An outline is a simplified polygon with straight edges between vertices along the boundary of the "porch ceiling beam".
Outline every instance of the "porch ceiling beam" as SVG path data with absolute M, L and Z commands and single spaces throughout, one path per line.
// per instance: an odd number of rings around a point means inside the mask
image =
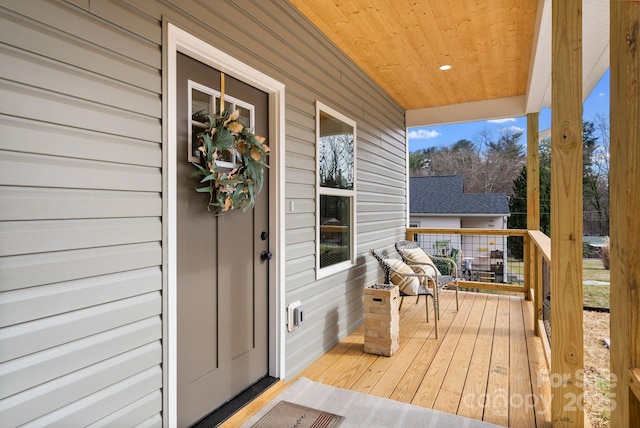
M 406 126 L 410 127 L 427 126 L 485 120 L 523 116 L 525 113 L 526 96 L 519 96 L 449 105 L 419 109 L 406 110 Z
M 551 272 L 551 318 L 552 322 L 551 351 L 552 421 L 554 426 L 584 427 L 583 390 L 584 351 L 583 347 L 582 226 L 583 204 L 582 167 L 583 163 L 582 118 L 582 0 L 552 0 L 552 113 L 551 240 L 552 265 Z
M 539 112 L 544 105 L 546 93 L 548 95 L 551 82 L 551 0 L 539 0 L 538 5 L 530 65 L 526 104 L 526 112 L 529 113 Z

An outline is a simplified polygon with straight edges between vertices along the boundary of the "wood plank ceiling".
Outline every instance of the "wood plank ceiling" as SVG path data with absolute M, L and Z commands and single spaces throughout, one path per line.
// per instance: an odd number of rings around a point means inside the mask
M 297 9 L 407 110 L 526 95 L 538 0 L 437 0 L 433 1 L 407 0 L 289 0 Z M 438 68 L 444 64 L 453 66 L 450 70 L 442 71 Z

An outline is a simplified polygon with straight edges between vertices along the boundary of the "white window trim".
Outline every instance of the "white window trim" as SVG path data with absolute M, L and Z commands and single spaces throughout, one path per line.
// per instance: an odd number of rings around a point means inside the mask
M 350 268 L 356 264 L 357 227 L 356 223 L 357 191 L 357 122 L 325 104 L 316 100 L 316 212 L 315 255 L 316 279 L 321 279 L 346 270 Z M 353 190 L 339 189 L 323 187 L 321 192 L 319 169 L 320 146 L 319 142 L 320 136 L 320 113 L 321 111 L 349 125 L 353 128 L 353 139 L 354 137 L 353 154 Z M 351 198 L 350 221 L 350 246 L 351 250 L 350 259 L 343 262 L 322 268 L 320 266 L 320 195 L 345 196 Z

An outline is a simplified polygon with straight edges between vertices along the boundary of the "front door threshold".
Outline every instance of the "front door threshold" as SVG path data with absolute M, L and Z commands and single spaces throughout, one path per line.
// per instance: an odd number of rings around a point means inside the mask
M 265 376 L 239 394 L 192 426 L 192 428 L 208 428 L 217 427 L 250 402 L 275 383 L 280 379 L 270 376 Z

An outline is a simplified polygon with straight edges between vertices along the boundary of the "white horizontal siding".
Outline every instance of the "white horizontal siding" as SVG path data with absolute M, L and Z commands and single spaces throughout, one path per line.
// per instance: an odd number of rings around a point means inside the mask
M 155 415 L 135 426 L 135 428 L 159 428 L 163 426 L 163 421 L 161 415 L 161 413 L 156 413 Z
M 144 167 L 75 159 L 50 157 L 41 155 L 6 152 L 0 152 L 0 183 L 9 186 L 20 186 L 74 188 L 135 191 L 161 191 L 161 172 L 159 168 Z M 33 171 L 33 174 L 24 174 L 25 170 Z
M 127 217 L 160 217 L 162 213 L 162 201 L 160 192 L 116 191 L 112 191 L 89 189 L 68 189 L 29 187 L 6 186 L 0 188 L 0 200 L 5 201 L 0 207 L 0 221 L 35 220 L 49 219 L 53 220 L 102 218 L 106 215 L 112 218 Z
M 0 330 L 0 363 L 56 346 L 129 324 L 141 319 L 145 319 L 160 314 L 162 305 L 160 292 L 156 291 L 136 296 L 132 293 L 125 293 L 134 296 L 122 299 L 44 318 L 7 327 Z
M 145 370 L 150 367 L 160 364 L 162 353 L 161 346 L 157 341 L 121 354 L 109 359 L 74 372 L 69 375 L 38 385 L 26 392 L 15 394 L 0 403 L 3 426 L 19 426 L 68 405 L 89 395 L 93 392 L 116 384 Z M 138 419 L 138 423 L 158 411 L 160 392 L 156 392 L 145 397 L 140 404 L 150 404 L 154 410 L 147 409 L 143 417 Z M 127 424 L 119 426 L 133 426 L 133 424 Z
M 47 26 L 50 31 L 56 30 L 75 40 L 81 40 L 88 44 L 92 44 L 96 46 L 115 51 L 116 46 L 118 54 L 132 58 L 155 69 L 159 69 L 161 65 L 161 57 L 158 44 L 147 41 L 131 33 L 121 31 L 113 25 L 101 20 L 97 20 L 90 15 L 72 8 L 61 8 L 53 2 L 46 1 L 40 2 L 13 0 L 3 0 L 3 6 L 29 19 Z
M 161 101 L 158 95 L 150 91 L 131 86 L 122 82 L 118 82 L 54 61 L 8 47 L 4 46 L 0 48 L 0 63 L 4 64 L 0 71 L 0 77 L 8 80 L 17 81 L 27 85 L 72 96 L 76 98 L 99 103 L 118 108 L 156 117 L 161 116 Z
M 116 356 L 145 344 L 153 343 L 161 338 L 161 322 L 160 317 L 153 317 L 111 330 L 19 358 L 0 364 L 0 398 L 5 398 L 41 384 L 71 373 Z
M 115 45 L 108 49 L 103 49 L 68 34 L 33 21 L 27 17 L 9 11 L 0 9 L 0 37 L 4 43 L 13 47 L 64 63 L 117 81 L 126 82 L 131 85 L 157 93 L 161 93 L 161 76 L 158 70 L 139 62 L 134 58 L 128 58 L 116 52 L 120 48 Z M 160 49 L 156 51 L 160 58 Z
M 0 83 L 0 114 L 22 117 L 35 121 L 41 121 L 46 117 L 46 121 L 76 128 L 88 129 L 103 133 L 126 136 L 146 141 L 161 142 L 161 129 L 159 119 L 137 113 L 126 111 L 81 100 L 65 95 L 57 94 L 34 88 L 19 85 L 5 81 Z
M 162 407 L 162 221 L 162 124 L 160 22 L 140 14 L 120 2 L 103 2 L 98 6 L 106 14 L 110 5 L 127 17 L 130 28 L 136 15 L 144 36 L 89 13 L 89 2 L 35 1 L 26 2 L 7 0 L 0 7 L 0 63 L 0 220 L 0 426 L 85 426 L 95 423 L 114 426 L 158 425 Z
M 55 283 L 117 272 L 126 271 L 153 266 L 159 266 L 162 262 L 162 248 L 158 242 L 145 243 L 99 248 L 95 248 L 9 257 L 0 257 L 0 291 L 4 291 Z
M 48 155 L 77 159 L 83 159 L 122 164 L 161 168 L 162 158 L 161 146 L 157 143 L 140 141 L 132 138 L 106 134 L 47 123 L 37 122 L 38 126 L 34 126 L 34 121 L 15 117 L 0 117 L 0 131 L 4 138 L 0 142 L 0 149 L 13 152 Z
M 150 394 L 124 407 L 102 419 L 88 426 L 87 428 L 115 427 L 159 426 L 162 426 L 162 421 L 159 415 L 162 410 L 162 397 L 160 391 L 155 391 Z
M 162 368 L 158 365 L 144 371 L 77 401 L 71 404 L 25 424 L 24 427 L 40 427 L 44 426 L 65 428 L 72 427 L 86 426 L 98 419 L 103 418 L 128 405 L 158 390 L 162 385 Z
M 0 326 L 8 326 L 84 308 L 116 300 L 123 299 L 158 290 L 161 283 L 161 272 L 157 267 L 113 274 L 42 286 L 4 292 L 0 296 Z
M 161 223 L 159 217 L 145 218 L 103 219 L 54 221 L 4 222 L 0 224 L 0 256 L 40 253 L 66 250 L 138 243 L 143 242 L 158 241 L 161 237 Z

